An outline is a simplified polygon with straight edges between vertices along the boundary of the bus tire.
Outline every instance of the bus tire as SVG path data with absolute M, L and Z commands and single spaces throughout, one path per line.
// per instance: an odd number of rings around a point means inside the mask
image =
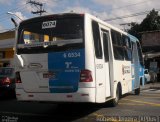
M 138 89 L 135 89 L 135 95 L 139 95 L 140 93 L 140 88 L 136 88 Z
M 117 87 L 116 94 L 116 98 L 111 101 L 111 106 L 113 107 L 117 106 L 121 95 L 120 91 L 121 93 L 120 86 L 119 84 Z

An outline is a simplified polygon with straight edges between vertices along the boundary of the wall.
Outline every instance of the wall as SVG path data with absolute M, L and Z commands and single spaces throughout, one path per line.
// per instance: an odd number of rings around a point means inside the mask
M 14 51 L 13 49 L 15 41 L 15 31 L 9 31 L 1 33 L 0 34 L 0 66 L 3 66 L 4 63 L 8 63 L 12 62 L 14 55 Z
M 148 46 L 160 46 L 160 31 L 154 31 L 150 32 L 147 32 L 142 34 L 142 45 L 143 47 Z

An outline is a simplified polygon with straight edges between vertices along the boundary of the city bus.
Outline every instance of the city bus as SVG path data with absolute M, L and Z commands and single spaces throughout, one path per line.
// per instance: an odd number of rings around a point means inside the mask
M 19 101 L 29 101 L 52 102 L 77 102 L 104 103 L 110 100 L 114 106 L 118 104 L 118 101 L 123 94 L 134 91 L 137 96 L 140 92 L 140 83 L 144 83 L 144 74 L 143 61 L 141 49 L 138 39 L 107 23 L 94 16 L 87 13 L 82 14 L 76 13 L 65 13 L 63 14 L 58 14 L 36 17 L 21 22 L 18 27 L 16 35 L 15 59 L 16 81 L 16 96 Z

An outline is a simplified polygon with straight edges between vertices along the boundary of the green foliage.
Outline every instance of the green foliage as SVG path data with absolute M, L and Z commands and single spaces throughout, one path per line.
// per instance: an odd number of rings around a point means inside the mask
M 139 39 L 141 38 L 140 33 L 141 32 L 149 31 L 160 30 L 160 16 L 158 14 L 158 10 L 157 12 L 154 8 L 153 10 L 151 10 L 149 14 L 148 13 L 145 19 L 144 17 L 144 19 L 140 24 L 136 23 L 131 23 L 131 27 L 130 30 L 128 30 L 129 33 L 135 36 Z

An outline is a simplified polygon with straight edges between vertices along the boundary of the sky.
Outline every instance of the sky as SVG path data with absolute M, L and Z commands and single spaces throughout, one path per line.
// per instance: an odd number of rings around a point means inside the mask
M 44 15 L 50 14 L 61 13 L 65 13 L 73 11 L 74 12 L 82 13 L 86 12 L 96 16 L 101 19 L 106 21 L 106 22 L 115 26 L 121 29 L 125 29 L 125 26 L 120 26 L 120 24 L 135 22 L 140 23 L 146 16 L 146 14 L 154 8 L 156 10 L 160 10 L 160 1 L 158 0 L 34 0 L 34 1 L 43 3 L 43 7 L 46 12 Z M 37 11 L 38 8 L 26 2 L 29 0 L 0 0 L 0 32 L 8 31 L 9 30 L 14 28 L 14 26 L 10 19 L 13 18 L 18 22 L 22 21 L 18 18 L 24 19 L 28 19 L 39 15 L 32 14 L 31 11 Z M 147 13 L 139 16 L 133 16 L 132 15 L 137 13 L 141 13 L 143 12 Z M 7 14 L 7 12 L 11 12 L 16 15 Z M 118 17 L 122 18 L 120 19 L 114 19 Z M 126 17 L 128 18 L 124 18 L 124 16 Z M 132 16 L 132 17 L 128 17 L 128 16 Z

